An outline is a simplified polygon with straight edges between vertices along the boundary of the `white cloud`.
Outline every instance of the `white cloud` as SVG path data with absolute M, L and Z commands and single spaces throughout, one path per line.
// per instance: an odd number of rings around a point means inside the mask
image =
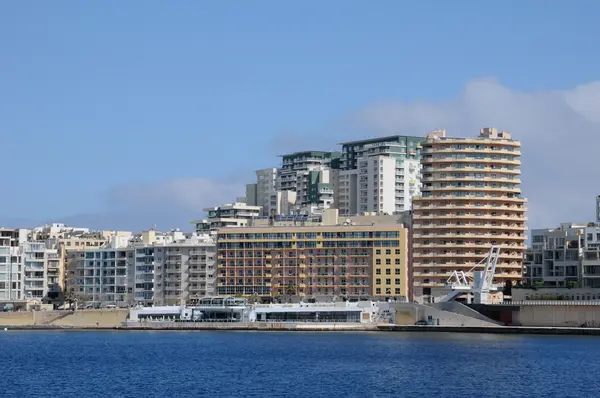
M 51 220 L 40 220 L 31 224 L 35 225 L 50 222 L 62 222 L 74 226 L 82 226 L 96 229 L 125 230 L 131 230 L 135 231 L 149 228 L 155 225 L 161 230 L 177 228 L 188 231 L 193 230 L 190 221 L 204 217 L 204 208 L 232 202 L 238 197 L 243 196 L 245 187 L 243 182 L 225 177 L 221 179 L 193 178 L 179 178 L 161 181 L 154 183 L 138 184 L 134 183 L 113 187 L 108 190 L 106 197 L 106 211 L 102 211 L 71 215 Z
M 512 90 L 491 79 L 478 79 L 469 83 L 457 97 L 443 102 L 392 102 L 373 104 L 357 111 L 348 118 L 351 125 L 372 135 L 389 135 L 396 134 L 421 135 L 433 129 L 445 128 L 450 136 L 476 136 L 481 127 L 495 127 L 511 132 L 514 138 L 522 142 L 523 193 L 529 200 L 529 225 L 533 228 L 551 227 L 561 222 L 584 222 L 593 220 L 596 194 L 600 193 L 600 168 L 596 165 L 597 154 L 600 147 L 600 82 L 582 85 L 566 91 L 520 92 Z
M 167 211 L 175 208 L 179 210 L 197 213 L 198 218 L 201 214 L 203 208 L 235 201 L 236 197 L 243 196 L 244 192 L 244 184 L 238 181 L 218 180 L 203 178 L 177 178 L 150 184 L 131 184 L 114 187 L 109 191 L 109 199 L 115 206 L 142 209 L 163 209 Z
M 285 133 L 273 138 L 270 147 L 275 152 L 270 160 L 274 166 L 278 163 L 277 154 L 308 149 L 334 149 L 336 142 L 394 134 L 422 135 L 433 129 L 445 128 L 450 136 L 476 136 L 481 127 L 495 127 L 509 131 L 522 142 L 523 193 L 529 200 L 529 227 L 534 228 L 552 227 L 561 222 L 576 221 L 585 222 L 594 219 L 595 194 L 600 193 L 600 169 L 596 164 L 596 154 L 600 148 L 600 82 L 585 84 L 566 91 L 518 92 L 503 86 L 493 79 L 477 79 L 467 84 L 462 92 L 452 99 L 439 102 L 388 102 L 372 104 L 352 113 L 335 132 L 327 125 L 324 131 L 302 134 Z M 110 229 L 141 229 L 156 224 L 163 229 L 178 227 L 190 230 L 190 220 L 202 217 L 203 208 L 233 201 L 244 193 L 244 184 L 252 181 L 253 170 L 246 170 L 242 160 L 239 169 L 220 179 L 196 178 L 180 178 L 146 184 L 130 184 L 111 188 L 107 192 L 107 207 L 110 211 L 76 215 L 52 221 L 65 221 L 70 224 Z

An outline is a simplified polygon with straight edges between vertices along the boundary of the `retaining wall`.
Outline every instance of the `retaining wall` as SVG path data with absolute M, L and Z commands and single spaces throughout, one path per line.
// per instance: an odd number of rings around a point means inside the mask
M 563 306 L 525 305 L 521 305 L 519 317 L 521 325 L 526 326 L 568 327 L 578 327 L 582 326 L 591 327 L 600 327 L 600 306 L 583 306 L 567 305 Z
M 97 326 L 110 327 L 122 325 L 126 320 L 130 310 L 124 309 L 115 309 L 113 310 L 79 310 L 71 312 L 66 316 L 49 323 L 50 325 L 76 327 L 91 326 Z
M 416 321 L 427 320 L 431 317 L 434 324 L 442 326 L 496 326 L 497 324 L 470 316 L 466 316 L 461 314 L 435 308 L 431 306 L 413 303 L 389 303 L 390 307 L 394 308 L 396 312 L 395 323 L 398 325 L 414 325 Z

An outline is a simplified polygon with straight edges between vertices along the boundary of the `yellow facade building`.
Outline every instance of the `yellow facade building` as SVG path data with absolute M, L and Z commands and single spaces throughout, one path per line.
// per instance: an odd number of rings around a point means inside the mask
M 297 227 L 265 227 L 223 228 L 218 231 L 217 258 L 217 293 L 222 295 L 271 296 L 334 296 L 350 298 L 369 297 L 373 296 L 403 298 L 408 297 L 407 246 L 407 231 L 401 224 L 360 226 L 352 225 Z

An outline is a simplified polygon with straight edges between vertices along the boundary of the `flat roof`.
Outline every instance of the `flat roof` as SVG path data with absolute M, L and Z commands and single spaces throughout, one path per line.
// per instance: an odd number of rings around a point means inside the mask
M 380 230 L 395 230 L 406 229 L 404 225 L 400 223 L 396 224 L 374 224 L 359 225 L 351 225 L 303 226 L 268 226 L 234 227 L 226 227 L 218 229 L 218 233 L 238 233 L 243 232 L 247 233 L 257 231 L 266 232 L 270 232 L 310 231 L 320 231 L 343 232 L 368 232 Z
M 371 143 L 385 141 L 389 141 L 393 139 L 402 138 L 414 138 L 422 140 L 424 140 L 427 138 L 424 136 L 416 136 L 398 135 L 394 135 L 392 136 L 388 136 L 384 137 L 367 139 L 354 141 L 350 141 L 341 143 L 338 143 L 338 145 L 354 145 Z
M 333 151 L 313 150 L 308 150 L 304 151 L 301 151 L 288 154 L 277 155 L 280 157 L 287 157 L 296 156 L 313 153 L 326 154 L 331 154 L 336 152 L 334 151 Z
M 261 313 L 290 313 L 323 312 L 362 312 L 365 307 L 338 307 L 318 306 L 319 305 L 311 307 L 256 307 L 254 312 Z

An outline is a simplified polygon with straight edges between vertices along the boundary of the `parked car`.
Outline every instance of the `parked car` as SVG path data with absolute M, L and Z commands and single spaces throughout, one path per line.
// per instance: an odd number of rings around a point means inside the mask
M 415 321 L 415 325 L 428 325 L 427 321 L 423 320 L 420 320 L 416 322 Z

